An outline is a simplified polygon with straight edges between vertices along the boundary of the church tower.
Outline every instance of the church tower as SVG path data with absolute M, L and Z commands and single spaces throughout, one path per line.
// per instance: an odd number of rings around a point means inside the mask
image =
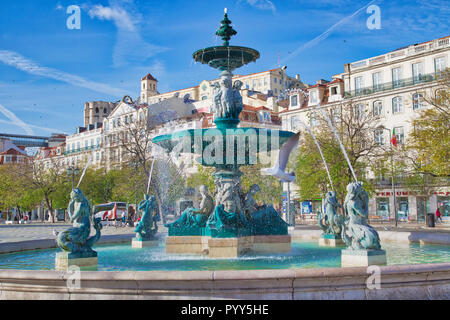
M 141 101 L 145 103 L 148 103 L 149 99 L 149 97 L 154 96 L 158 94 L 157 89 L 157 79 L 155 79 L 149 72 L 141 81 Z

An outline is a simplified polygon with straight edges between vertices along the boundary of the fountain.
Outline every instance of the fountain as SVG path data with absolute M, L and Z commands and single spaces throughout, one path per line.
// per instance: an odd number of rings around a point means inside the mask
M 236 34 L 225 10 L 224 18 L 221 22 L 221 27 L 216 34 L 224 40 L 223 45 L 198 50 L 192 55 L 195 61 L 208 65 L 221 71 L 220 80 L 212 85 L 214 89 L 214 121 L 217 129 L 193 129 L 155 137 L 152 142 L 170 152 L 188 153 L 197 155 L 196 161 L 205 166 L 211 166 L 215 168 L 214 176 L 216 185 L 215 202 L 211 204 L 211 197 L 206 189 L 201 186 L 203 198 L 200 209 L 188 208 L 177 221 L 167 225 L 166 252 L 171 253 L 200 253 L 207 254 L 211 257 L 235 257 L 248 252 L 282 252 L 290 250 L 290 237 L 288 233 L 288 226 L 271 205 L 257 206 L 252 196 L 260 189 L 255 185 L 246 193 L 242 192 L 239 166 L 256 164 L 257 153 L 276 149 L 294 135 L 293 132 L 254 128 L 238 128 L 240 114 L 243 107 L 240 89 L 242 82 L 238 80 L 232 82 L 232 71 L 259 58 L 259 52 L 250 48 L 229 45 L 230 37 Z

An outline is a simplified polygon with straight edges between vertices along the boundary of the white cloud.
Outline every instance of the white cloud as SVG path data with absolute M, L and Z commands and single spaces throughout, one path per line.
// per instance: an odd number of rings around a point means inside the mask
M 113 52 L 113 65 L 116 67 L 127 65 L 131 63 L 141 63 L 151 57 L 168 50 L 168 48 L 151 44 L 145 41 L 140 34 L 139 25 L 142 21 L 142 17 L 135 7 L 133 1 L 116 1 L 110 0 L 109 6 L 97 5 L 89 7 L 88 14 L 92 19 L 96 18 L 102 20 L 112 21 L 115 25 L 118 31 L 117 36 L 117 40 Z
M 124 90 L 115 88 L 105 84 L 88 80 L 78 76 L 55 69 L 41 66 L 34 62 L 13 51 L 4 50 L 0 50 L 0 61 L 6 64 L 14 67 L 27 73 L 64 82 L 72 85 L 89 89 L 95 91 L 118 97 L 122 97 L 128 93 Z
M 341 19 L 329 28 L 324 32 L 318 36 L 304 44 L 298 48 L 296 50 L 280 61 L 280 63 L 284 64 L 289 60 L 297 56 L 301 52 L 316 45 L 329 36 L 335 29 L 351 20 L 354 17 L 364 10 L 370 5 L 377 0 L 373 0 L 368 3 L 353 13 Z
M 10 121 L 10 122 L 4 120 L 0 120 L 1 122 L 5 122 L 11 124 L 21 127 L 27 134 L 32 135 L 34 134 L 34 131 L 29 127 L 31 126 L 25 123 L 21 120 L 12 112 L 2 105 L 0 103 L 0 113 L 1 113 L 7 117 Z
M 97 18 L 101 20 L 106 20 L 113 21 L 118 29 L 124 29 L 128 31 L 134 32 L 136 31 L 135 24 L 133 20 L 130 16 L 123 8 L 117 7 L 105 7 L 101 5 L 96 5 L 87 12 L 91 18 Z
M 276 8 L 272 1 L 268 0 L 246 0 L 247 3 L 252 6 L 258 9 L 265 10 L 270 10 L 274 12 L 276 11 Z

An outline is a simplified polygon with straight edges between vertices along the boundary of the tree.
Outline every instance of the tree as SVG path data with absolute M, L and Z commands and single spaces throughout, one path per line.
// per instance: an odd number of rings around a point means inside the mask
M 349 161 L 359 181 L 363 181 L 366 192 L 373 193 L 374 185 L 366 178 L 372 161 L 384 153 L 385 149 L 374 140 L 374 134 L 379 124 L 379 118 L 367 109 L 367 105 L 349 100 L 323 111 L 326 117 L 317 109 L 310 112 L 311 123 L 315 124 L 312 129 L 322 150 L 329 169 L 332 182 L 338 197 L 342 203 L 346 193 L 347 184 L 354 180 L 353 175 L 346 159 L 334 134 L 334 129 L 339 136 L 348 156 Z M 302 199 L 307 200 L 324 197 L 325 193 L 331 189 L 329 179 L 322 158 L 313 138 L 308 131 L 303 130 L 299 142 L 299 148 L 295 163 L 296 182 L 300 189 L 300 195 Z M 334 126 L 330 127 L 329 122 Z
M 166 155 L 162 152 L 157 156 L 151 153 L 155 147 L 152 142 L 155 126 L 146 119 L 140 120 L 136 119 L 125 128 L 123 132 L 119 133 L 119 147 L 122 153 L 123 165 L 125 165 L 138 168 L 140 174 L 144 175 L 148 180 L 151 171 L 152 173 L 150 184 L 151 189 L 156 198 L 163 221 L 165 224 L 165 216 L 170 202 L 178 195 L 185 186 L 185 181 L 183 173 L 183 165 L 177 166 L 170 155 Z
M 423 174 L 438 178 L 448 178 L 450 175 L 450 163 L 448 160 L 450 157 L 450 69 L 447 69 L 441 76 L 436 90 L 430 95 L 426 95 L 422 98 L 430 107 L 421 110 L 418 118 L 414 119 L 412 122 L 413 129 L 407 142 L 405 156 L 409 158 L 413 171 L 419 174 Z
M 57 200 L 58 191 L 67 184 L 67 173 L 63 166 L 62 161 L 50 159 L 50 162 L 45 163 L 41 161 L 29 161 L 25 163 L 17 165 L 13 167 L 14 174 L 23 181 L 23 186 L 28 190 L 32 190 L 43 198 L 49 211 L 51 222 L 55 222 L 54 207 L 54 201 Z

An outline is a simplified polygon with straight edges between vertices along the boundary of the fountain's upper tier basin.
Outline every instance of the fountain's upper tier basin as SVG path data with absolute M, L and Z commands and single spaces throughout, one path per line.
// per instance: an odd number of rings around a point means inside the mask
M 202 156 L 199 162 L 203 165 L 217 167 L 217 164 L 236 165 L 243 165 L 256 164 L 255 160 L 258 153 L 267 153 L 273 150 L 278 150 L 288 139 L 294 135 L 294 132 L 257 128 L 233 128 L 229 129 L 219 128 L 212 128 L 208 129 L 191 129 L 158 136 L 153 139 L 153 143 L 170 152 L 194 154 Z
M 250 48 L 238 46 L 217 46 L 201 49 L 196 51 L 193 55 L 194 60 L 203 64 L 207 64 L 212 67 L 223 71 L 225 70 L 232 71 L 258 59 L 260 57 L 260 53 L 256 50 Z

